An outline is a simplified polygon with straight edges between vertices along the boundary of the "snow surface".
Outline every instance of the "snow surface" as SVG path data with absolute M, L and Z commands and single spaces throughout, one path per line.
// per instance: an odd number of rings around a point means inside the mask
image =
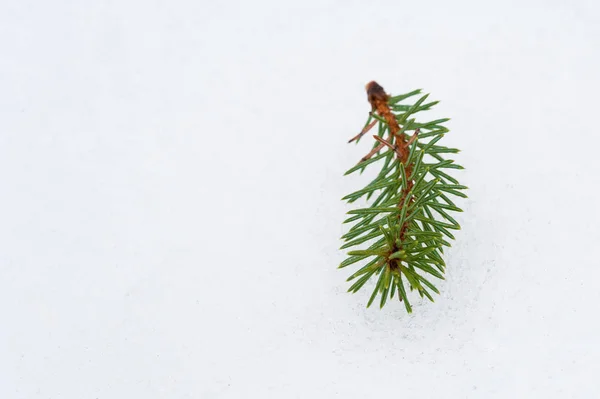
M 600 129 L 597 124 L 600 60 L 600 7 L 596 1 L 433 2 L 309 0 L 300 2 L 140 1 L 1 1 L 0 7 L 0 398 L 373 398 L 599 398 L 600 275 L 598 190 Z M 373 79 L 394 95 L 422 87 L 441 102 L 430 116 L 452 117 L 446 143 L 463 149 L 456 159 L 467 168 L 459 177 L 470 189 L 459 220 L 463 226 L 448 256 L 449 272 L 435 303 L 414 301 L 414 313 L 408 316 L 400 303 L 365 310 L 368 293 L 346 294 L 348 270 L 335 269 L 345 254 L 338 249 L 348 206 L 339 199 L 365 182 L 364 176 L 341 176 L 369 147 L 345 144 L 363 125 L 368 111 L 364 84 Z

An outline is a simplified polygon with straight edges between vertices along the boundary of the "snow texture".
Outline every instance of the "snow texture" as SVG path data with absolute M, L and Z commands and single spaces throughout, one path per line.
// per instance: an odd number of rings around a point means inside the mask
M 600 61 L 600 3 L 594 1 L 434 2 L 309 0 L 300 2 L 254 1 L 4 1 L 0 10 L 0 399 L 170 398 L 599 398 L 600 264 L 596 251 L 600 237 L 598 201 L 600 130 L 597 123 Z M 395 300 L 382 309 L 364 309 L 369 293 L 348 294 L 345 280 L 353 268 L 338 270 L 343 219 L 350 207 L 339 198 L 366 183 L 365 176 L 342 176 L 368 149 L 368 144 L 345 144 L 362 127 L 369 109 L 363 85 L 374 79 L 393 95 L 420 88 L 442 102 L 425 117 L 452 117 L 445 143 L 463 150 L 455 159 L 466 167 L 458 176 L 470 189 L 459 219 L 463 227 L 448 254 L 448 274 L 434 303 L 415 301 L 412 316 Z

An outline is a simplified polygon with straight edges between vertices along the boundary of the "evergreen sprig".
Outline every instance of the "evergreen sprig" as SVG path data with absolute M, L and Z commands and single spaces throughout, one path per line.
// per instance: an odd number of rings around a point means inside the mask
M 438 101 L 426 102 L 428 94 L 422 95 L 416 102 L 409 104 L 402 103 L 422 94 L 420 89 L 399 96 L 389 96 L 377 82 L 370 82 L 366 87 L 371 111 L 362 131 L 349 142 L 358 141 L 369 131 L 377 125 L 377 134 L 373 135 L 375 141 L 370 152 L 344 174 L 364 171 L 368 166 L 379 165 L 381 169 L 375 178 L 363 188 L 345 196 L 343 200 L 353 203 L 360 199 L 371 200 L 369 207 L 354 209 L 347 213 L 351 216 L 343 222 L 352 225 L 342 237 L 344 243 L 342 249 L 355 247 L 362 248 L 349 251 L 348 256 L 338 267 L 343 268 L 359 263 L 361 267 L 346 280 L 354 282 L 347 291 L 356 293 L 372 278 L 376 283 L 366 307 L 371 305 L 379 295 L 380 308 L 397 293 L 399 300 L 403 302 L 408 313 L 413 311 L 406 291 L 417 291 L 421 297 L 426 297 L 433 302 L 432 293 L 440 294 L 431 279 L 444 279 L 446 264 L 443 258 L 444 248 L 451 246 L 448 241 L 455 238 L 451 231 L 461 229 L 459 224 L 450 214 L 463 211 L 450 198 L 465 197 L 464 190 L 468 188 L 459 184 L 457 179 L 451 176 L 452 170 L 464 168 L 444 156 L 459 153 L 457 149 L 441 146 L 439 142 L 449 130 L 442 125 L 450 119 L 439 119 L 423 123 L 415 121 L 414 114 L 431 109 Z

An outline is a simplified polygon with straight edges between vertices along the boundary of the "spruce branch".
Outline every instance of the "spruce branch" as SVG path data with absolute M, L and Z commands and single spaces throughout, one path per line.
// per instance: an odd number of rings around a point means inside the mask
M 448 230 L 459 230 L 461 225 L 449 213 L 462 212 L 449 197 L 467 197 L 463 192 L 467 187 L 459 184 L 458 180 L 450 175 L 449 169 L 464 169 L 453 161 L 445 159 L 444 155 L 459 153 L 457 149 L 444 147 L 437 143 L 450 131 L 442 125 L 450 119 L 439 119 L 423 123 L 415 121 L 414 114 L 429 110 L 439 101 L 424 103 L 429 95 L 425 94 L 412 104 L 401 103 L 421 93 L 421 89 L 397 96 L 389 96 L 380 85 L 373 81 L 366 85 L 367 96 L 371 107 L 368 118 L 362 130 L 348 142 L 359 142 L 373 127 L 378 126 L 372 149 L 353 167 L 347 171 L 345 176 L 379 163 L 381 168 L 375 179 L 362 189 L 345 196 L 343 200 L 352 203 L 364 197 L 367 201 L 374 197 L 369 207 L 350 210 L 344 223 L 353 224 L 342 237 L 343 242 L 342 249 L 360 246 L 364 249 L 349 250 L 348 257 L 338 267 L 343 268 L 356 264 L 364 264 L 346 280 L 354 282 L 347 291 L 357 293 L 370 279 L 376 282 L 367 304 L 368 308 L 380 295 L 379 306 L 383 307 L 397 293 L 399 301 L 403 302 L 408 313 L 413 312 L 407 293 L 414 291 L 433 302 L 431 293 L 440 294 L 430 279 L 444 279 L 446 264 L 443 258 L 444 248 L 451 245 L 446 239 L 454 240 L 454 235 Z

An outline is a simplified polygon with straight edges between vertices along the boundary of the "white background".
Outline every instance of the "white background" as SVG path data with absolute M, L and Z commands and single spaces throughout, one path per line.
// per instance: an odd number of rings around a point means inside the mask
M 0 1 L 0 398 L 372 398 L 598 398 L 600 277 L 598 192 L 600 7 L 596 1 L 436 2 L 311 0 L 296 3 L 271 1 Z M 441 101 L 430 117 L 452 117 L 445 143 L 463 149 L 456 159 L 467 168 L 459 177 L 470 189 L 459 219 L 463 227 L 448 255 L 448 273 L 434 304 L 415 299 L 412 316 L 395 300 L 383 309 L 364 309 L 369 293 L 347 294 L 349 269 L 335 269 L 345 254 L 338 249 L 347 207 L 339 198 L 366 183 L 364 176 L 342 176 L 370 147 L 345 144 L 362 127 L 369 109 L 363 85 L 374 78 L 392 95 L 422 88 Z

